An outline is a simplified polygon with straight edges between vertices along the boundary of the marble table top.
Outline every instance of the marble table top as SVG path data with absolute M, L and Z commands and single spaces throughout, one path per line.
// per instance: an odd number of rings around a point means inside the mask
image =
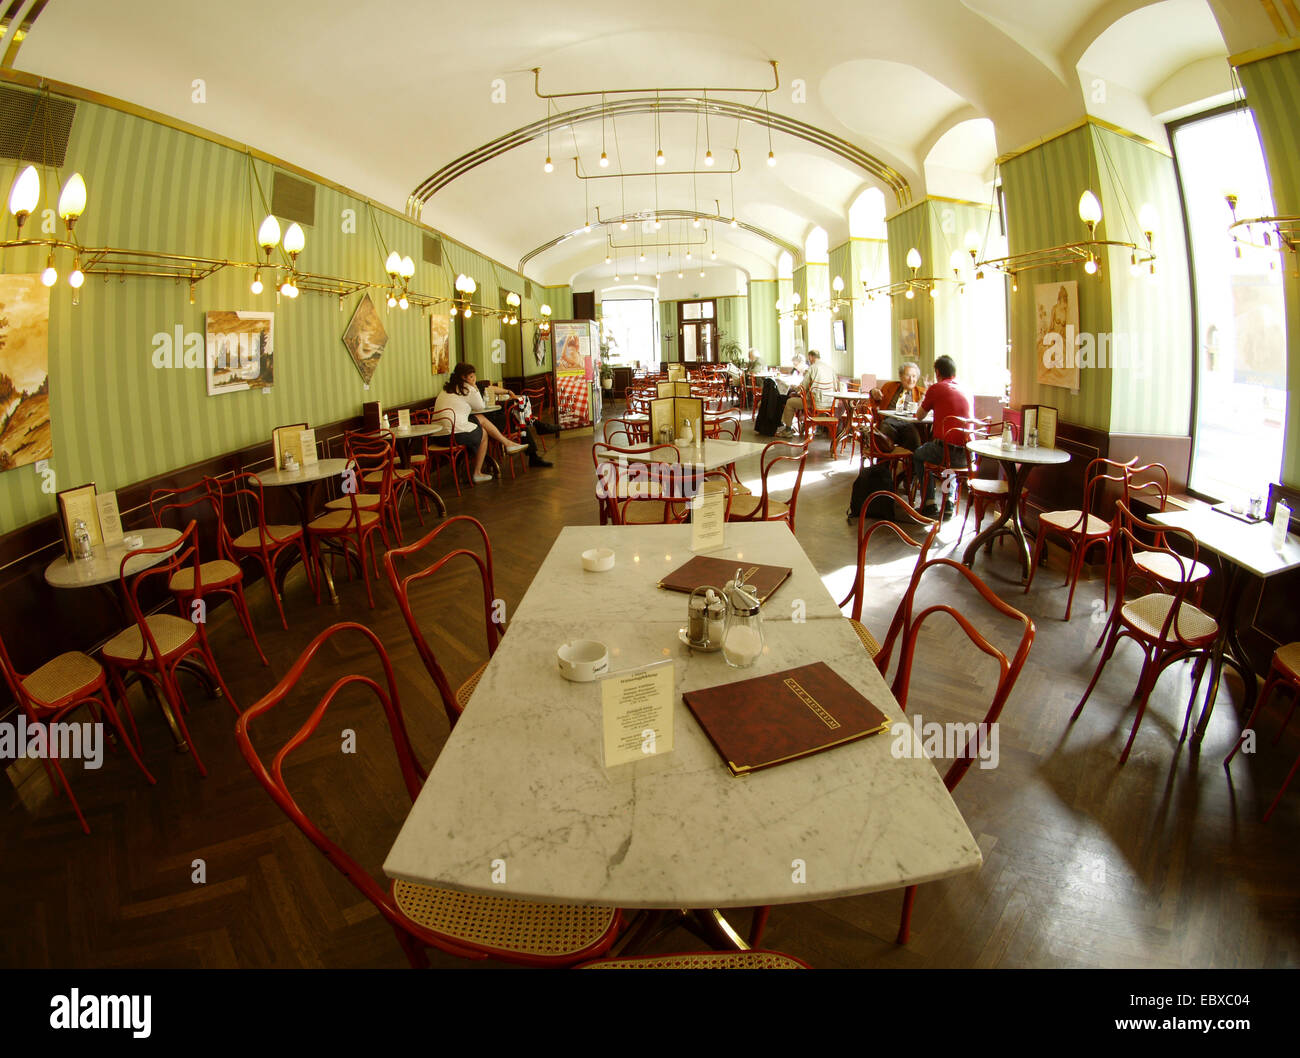
M 623 620 L 634 614 L 651 621 L 686 622 L 687 595 L 657 587 L 660 580 L 695 556 L 690 550 L 691 526 L 687 525 L 567 526 L 560 533 L 515 613 L 507 615 L 508 620 L 563 620 L 570 615 Z M 838 617 L 841 613 L 810 560 L 784 522 L 726 523 L 725 548 L 701 554 L 737 562 L 788 566 L 792 573 L 763 606 L 764 621 Z M 581 553 L 592 548 L 608 548 L 616 552 L 614 569 L 593 573 L 582 568 Z
M 124 542 L 110 546 L 100 545 L 95 547 L 90 559 L 70 561 L 63 555 L 49 564 L 45 571 L 45 581 L 55 588 L 81 588 L 117 582 L 120 576 L 122 560 L 129 551 Z M 145 528 L 126 532 L 127 536 L 141 536 L 143 548 L 159 547 L 178 541 L 182 533 L 174 529 L 162 528 Z M 171 551 L 134 557 L 127 565 L 125 572 L 129 577 L 164 562 L 175 551 L 174 547 Z
M 323 459 L 294 471 L 278 470 L 274 469 L 258 472 L 257 477 L 264 487 L 291 486 L 303 485 L 341 475 L 348 464 L 347 459 L 332 458 Z
M 765 444 L 709 438 L 705 439 L 702 446 L 685 444 L 677 445 L 681 464 L 700 468 L 706 471 L 719 469 L 747 457 L 761 455 Z M 650 451 L 656 446 L 647 442 L 627 446 L 625 452 L 619 454 L 619 458 L 625 458 L 630 461 L 655 462 L 661 458 Z
M 477 893 L 553 902 L 577 902 L 629 908 L 716 908 L 804 902 L 899 888 L 977 869 L 983 860 L 975 840 L 861 643 L 843 617 L 766 624 L 767 648 L 753 669 L 731 669 L 719 654 L 692 654 L 676 638 L 683 621 L 620 620 L 577 612 L 557 620 L 514 619 L 434 767 L 383 866 L 388 876 Z M 681 693 L 794 667 L 822 659 L 897 723 L 893 730 L 740 778 L 733 777 L 681 698 Z M 582 636 L 606 642 L 615 671 L 670 658 L 675 667 L 674 750 L 607 770 L 602 761 L 601 685 L 567 683 L 556 670 L 557 645 Z M 505 863 L 506 882 L 493 884 L 493 860 Z
M 445 420 L 427 424 L 414 424 L 405 429 L 398 427 L 389 428 L 397 440 L 417 438 L 427 436 L 433 436 L 448 435 L 451 431 Z
M 1257 576 L 1265 578 L 1300 567 L 1300 540 L 1293 534 L 1288 534 L 1280 552 L 1272 548 L 1272 525 L 1266 522 L 1248 524 L 1215 511 L 1210 506 L 1198 504 L 1184 511 L 1168 511 L 1150 515 L 1151 522 L 1188 530 L 1197 540 L 1199 547 L 1216 553 Z
M 971 441 L 966 447 L 970 451 L 984 457 L 1006 462 L 1030 465 L 1053 465 L 1068 462 L 1072 456 L 1069 452 L 1054 448 L 1032 447 L 1017 444 L 1005 448 L 999 439 Z

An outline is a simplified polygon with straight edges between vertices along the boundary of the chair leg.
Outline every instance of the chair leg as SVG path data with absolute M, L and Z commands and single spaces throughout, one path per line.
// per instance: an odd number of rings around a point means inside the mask
M 274 570 L 274 563 L 268 555 L 262 553 L 259 557 L 263 566 L 265 578 L 281 619 L 284 629 L 288 630 L 287 619 L 283 607 L 280 593 L 276 584 Z M 319 602 L 319 592 L 317 588 L 317 602 Z M 307 558 L 304 554 L 304 566 Z
M 1070 724 L 1078 718 L 1097 683 L 1104 668 L 1114 651 L 1119 635 L 1119 627 L 1117 623 L 1113 629 L 1111 635 L 1106 644 L 1105 649 L 1091 680 L 1084 694 L 1070 718 Z
M 1247 732 L 1253 730 L 1257 719 L 1267 700 L 1271 695 L 1277 683 L 1276 672 L 1272 672 L 1257 698 L 1254 706 L 1233 748 L 1224 761 L 1224 768 L 1228 767 L 1231 761 L 1243 744 L 1247 736 Z M 1284 724 L 1281 730 L 1285 730 Z
M 1287 713 L 1274 738 L 1273 745 L 1276 745 L 1281 739 L 1289 724 L 1298 704 L 1300 704 L 1300 685 L 1297 685 L 1294 689 L 1290 708 Z
M 50 764 L 58 776 L 60 782 L 79 821 L 81 828 L 86 835 L 90 834 L 90 829 L 68 782 L 57 756 L 52 751 L 48 758 Z M 52 749 L 56 744 L 52 738 L 48 743 Z
M 1073 598 L 1081 572 L 1084 557 L 1088 548 L 1087 542 L 1081 539 L 1073 542 L 1073 546 L 1069 568 L 1067 575 L 1069 587 L 1066 610 L 1064 620 L 1068 622 L 1071 614 Z
M 1035 537 L 1034 549 L 1029 566 L 1029 576 L 1025 586 L 1024 593 L 1028 593 L 1032 585 L 1041 557 L 1047 534 L 1040 521 L 1039 529 Z
M 269 661 L 260 645 L 251 621 L 251 617 L 243 591 L 242 583 L 237 581 L 232 592 L 232 601 L 240 621 L 245 631 L 257 650 L 264 666 L 269 667 Z
M 140 757 L 135 746 L 129 737 L 116 710 L 112 704 L 111 697 L 105 689 L 102 695 L 102 699 L 104 711 L 114 729 L 117 733 L 120 741 L 124 743 L 130 755 L 145 777 L 150 785 L 156 785 L 156 780 L 149 771 Z
M 902 945 L 907 944 L 910 938 L 910 922 L 916 890 L 916 885 L 906 887 L 904 895 L 900 924 L 895 944 Z
M 190 733 L 184 719 L 184 701 L 178 685 L 164 671 L 160 675 L 160 683 L 162 694 L 171 708 L 175 722 L 181 733 L 183 738 L 186 743 L 202 777 L 207 777 L 207 772 L 197 752 L 195 742 Z
M 1282 797 L 1296 773 L 1300 768 L 1300 754 L 1297 758 L 1285 779 L 1278 793 L 1263 818 L 1264 823 L 1268 822 L 1276 809 L 1282 798 Z
M 229 704 L 238 716 L 241 712 L 222 676 L 216 662 L 206 635 L 206 627 L 201 624 L 197 626 L 199 634 L 199 644 L 198 651 L 206 667 Z
M 1127 760 L 1138 729 L 1144 716 L 1151 692 L 1154 687 L 1161 667 L 1156 664 L 1152 656 L 1148 655 L 1145 660 L 1140 676 L 1137 690 L 1134 696 L 1138 703 L 1137 713 L 1128 740 L 1120 757 L 1119 763 L 1123 765 Z
M 756 948 L 760 946 L 763 933 L 771 911 L 771 906 L 755 908 L 751 925 L 748 943 L 751 948 Z

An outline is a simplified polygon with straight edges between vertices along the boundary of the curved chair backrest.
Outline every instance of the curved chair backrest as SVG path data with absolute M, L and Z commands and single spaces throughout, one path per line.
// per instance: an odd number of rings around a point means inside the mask
M 864 598 L 866 554 L 871 537 L 879 533 L 891 533 L 905 544 L 919 549 L 918 564 L 924 562 L 940 527 L 939 520 L 927 518 L 915 510 L 901 497 L 891 491 L 878 491 L 868 496 L 863 502 L 858 519 L 858 545 L 855 578 L 850 591 L 838 605 L 841 609 L 852 601 L 851 619 L 861 621 Z M 924 534 L 921 540 L 913 539 L 899 524 L 887 519 L 876 519 L 868 526 L 868 511 L 873 501 L 883 496 L 894 503 L 896 517 L 901 507 L 903 517 L 909 525 L 922 527 Z
M 363 687 L 376 697 L 384 710 L 406 789 L 413 803 L 427 775 L 416 760 L 404 723 L 392 666 L 382 644 L 372 631 L 356 623 L 338 623 L 318 634 L 275 687 L 238 717 L 235 730 L 236 741 L 253 774 L 288 817 L 326 857 L 378 910 L 401 933 L 407 929 L 406 921 L 387 892 L 378 885 L 375 879 L 309 818 L 296 801 L 284 778 L 286 759 L 314 733 L 339 694 L 349 687 Z M 251 726 L 265 714 L 283 703 L 293 691 L 316 656 L 328 642 L 345 633 L 362 636 L 380 661 L 382 681 L 358 673 L 340 677 L 330 685 L 301 726 L 275 753 L 267 767 L 252 742 Z
M 159 577 L 164 589 L 179 570 L 188 565 L 192 566 L 194 595 L 201 596 L 203 592 L 200 572 L 201 562 L 196 540 L 196 522 L 191 520 L 175 543 L 137 549 L 124 554 L 119 566 L 119 580 L 122 598 L 126 600 L 129 615 L 139 629 L 142 637 L 140 655 L 134 660 L 139 663 L 151 656 L 156 659 L 162 658 L 162 654 L 147 620 L 149 608 L 142 605 L 140 600 L 141 592 L 146 583 Z M 136 557 L 161 554 L 166 557 L 151 567 L 131 573 L 126 570 Z
M 707 438 L 734 440 L 738 441 L 740 437 L 740 424 L 738 418 L 731 416 L 724 416 L 711 421 L 705 420 L 705 434 Z
M 648 448 L 625 448 L 597 441 L 592 447 L 596 497 L 616 522 L 620 522 L 619 501 L 628 497 L 619 497 L 620 487 L 623 483 L 633 484 L 639 481 L 649 482 L 664 476 L 651 469 L 658 464 L 681 464 L 679 449 L 670 444 L 654 445 Z M 635 499 L 661 499 L 661 495 L 648 488 L 644 495 L 631 497 Z M 647 455 L 654 457 L 646 460 Z
M 1138 584 L 1151 584 L 1152 576 L 1135 562 L 1135 555 L 1140 552 L 1149 557 L 1153 552 L 1167 556 L 1170 568 L 1178 570 L 1177 580 L 1162 574 L 1158 586 L 1160 593 L 1172 596 L 1173 600 L 1166 613 L 1160 632 L 1160 640 L 1190 647 L 1194 645 L 1184 638 L 1178 619 L 1179 612 L 1194 587 L 1193 575 L 1199 555 L 1199 549 L 1195 536 L 1185 529 L 1145 521 L 1132 514 L 1125 501 L 1121 500 L 1116 504 L 1117 540 L 1120 549 L 1121 577 L 1113 610 L 1118 611 L 1125 603 L 1125 597 L 1131 587 L 1138 591 Z M 1184 550 L 1177 550 L 1170 544 L 1170 538 L 1178 542 Z
M 449 432 L 432 435 L 427 439 L 435 446 L 454 449 L 464 447 L 459 444 L 455 431 L 455 413 L 449 409 L 444 409 L 440 411 L 430 411 L 428 420 L 429 424 L 443 423 Z
M 602 425 L 603 440 L 607 443 L 616 444 L 622 446 L 630 446 L 636 442 L 636 431 L 633 425 L 620 418 L 605 419 Z
M 801 441 L 779 440 L 766 444 L 761 455 L 761 469 L 762 491 L 758 517 L 767 519 L 770 495 L 769 488 L 769 476 L 773 469 L 785 462 L 797 463 L 797 471 L 790 498 L 786 501 L 789 511 L 788 520 L 792 533 L 794 529 L 795 513 L 808 451 L 811 439 L 807 438 Z
M 157 528 L 174 528 L 181 532 L 192 521 L 196 521 L 210 514 L 214 518 L 217 557 L 232 562 L 228 541 L 228 535 L 222 522 L 222 509 L 219 498 L 213 495 L 212 486 L 206 478 L 197 483 L 184 489 L 174 490 L 158 489 L 151 492 L 150 503 Z M 196 584 L 195 594 L 201 594 L 201 587 Z
M 456 696 L 411 607 L 410 594 L 412 586 L 438 574 L 451 560 L 463 556 L 471 560 L 479 571 L 483 595 L 485 623 L 489 656 L 495 653 L 502 632 L 494 618 L 493 611 L 496 601 L 490 540 L 482 524 L 469 516 L 456 516 L 446 520 L 418 541 L 410 545 L 387 551 L 384 558 L 386 575 L 421 659 L 439 691 L 450 725 L 454 727 L 462 711 Z M 473 527 L 482 539 L 482 555 L 469 548 L 462 547 L 447 551 L 426 566 L 404 577 L 398 575 L 397 562 L 399 558 L 415 557 L 422 562 L 442 532 L 458 523 L 463 523 Z
M 1169 469 L 1163 464 L 1154 462 L 1138 466 L 1130 466 L 1128 472 L 1128 479 L 1124 492 L 1124 503 L 1131 511 L 1135 500 L 1141 500 L 1150 506 L 1157 512 L 1165 512 L 1170 489 Z
M 919 562 L 895 618 L 896 628 L 891 625 L 889 643 L 897 631 L 900 644 L 899 666 L 891 688 L 902 709 L 906 712 L 911 673 L 918 638 L 923 625 L 932 616 L 942 613 L 951 617 L 974 646 L 997 662 L 998 680 L 982 722 L 976 726 L 974 737 L 966 740 L 944 776 L 945 787 L 951 792 L 975 760 L 979 759 L 989 726 L 997 721 L 1025 663 L 1035 635 L 1035 626 L 1031 619 L 996 596 L 972 570 L 946 557 Z M 961 611 L 947 602 L 934 603 L 917 614 L 914 610 L 915 596 L 922 583 L 933 579 L 944 570 L 950 571 L 974 587 L 983 601 L 985 614 L 1005 618 L 1008 626 L 1015 625 L 1019 627 L 1019 639 L 1016 651 L 1011 659 L 987 639 Z M 878 657 L 887 654 L 883 645 Z
M 1103 458 L 1094 459 L 1086 466 L 1084 474 L 1084 489 L 1079 520 L 1069 527 L 1069 532 L 1082 533 L 1087 525 L 1087 515 L 1096 513 L 1109 485 L 1114 485 L 1121 499 L 1126 497 L 1131 468 L 1136 461 L 1135 456 L 1126 462 L 1119 462 Z

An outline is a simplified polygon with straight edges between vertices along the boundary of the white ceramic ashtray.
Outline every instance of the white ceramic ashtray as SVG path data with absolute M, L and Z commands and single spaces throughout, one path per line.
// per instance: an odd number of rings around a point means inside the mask
M 560 673 L 564 678 L 573 682 L 590 682 L 609 671 L 609 658 L 607 649 L 603 643 L 587 640 L 578 640 L 561 645 L 557 651 L 557 660 Z
M 615 553 L 612 549 L 604 548 L 595 548 L 584 551 L 582 555 L 582 564 L 584 569 L 588 571 L 599 572 L 607 571 L 613 568 L 615 564 Z
M 123 542 L 125 550 L 130 551 L 142 549 L 144 545 L 143 537 L 138 535 L 128 535 L 123 538 Z

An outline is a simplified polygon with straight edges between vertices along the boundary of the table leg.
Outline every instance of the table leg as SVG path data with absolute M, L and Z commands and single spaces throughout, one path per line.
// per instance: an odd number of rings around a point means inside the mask
M 1022 584 L 1028 580 L 1030 568 L 1030 550 L 1026 540 L 1020 514 L 1020 497 L 1026 475 L 1024 465 L 1009 461 L 1003 464 L 1006 469 L 1008 480 L 1008 493 L 1006 503 L 1001 516 L 992 526 L 978 534 L 965 550 L 962 561 L 964 565 L 973 568 L 974 560 L 981 546 L 990 545 L 994 539 L 1003 535 L 1010 535 L 1016 542 L 1022 570 Z
M 440 518 L 447 518 L 447 509 L 445 503 L 437 492 L 431 487 L 420 480 L 418 474 L 411 479 L 411 485 L 413 489 L 417 490 L 432 502 L 437 510 Z M 402 447 L 403 469 L 409 469 L 411 465 L 410 460 L 410 453 L 411 439 L 403 439 Z
M 1224 559 L 1223 564 L 1226 583 L 1224 603 L 1218 616 L 1219 634 L 1212 646 L 1208 661 L 1209 681 L 1204 706 L 1193 736 L 1193 745 L 1199 745 L 1203 738 L 1214 706 L 1224 665 L 1229 665 L 1236 669 L 1242 680 L 1245 691 L 1244 708 L 1249 716 L 1256 692 L 1256 676 L 1247 654 L 1240 642 L 1235 619 L 1246 580 L 1240 567 Z

